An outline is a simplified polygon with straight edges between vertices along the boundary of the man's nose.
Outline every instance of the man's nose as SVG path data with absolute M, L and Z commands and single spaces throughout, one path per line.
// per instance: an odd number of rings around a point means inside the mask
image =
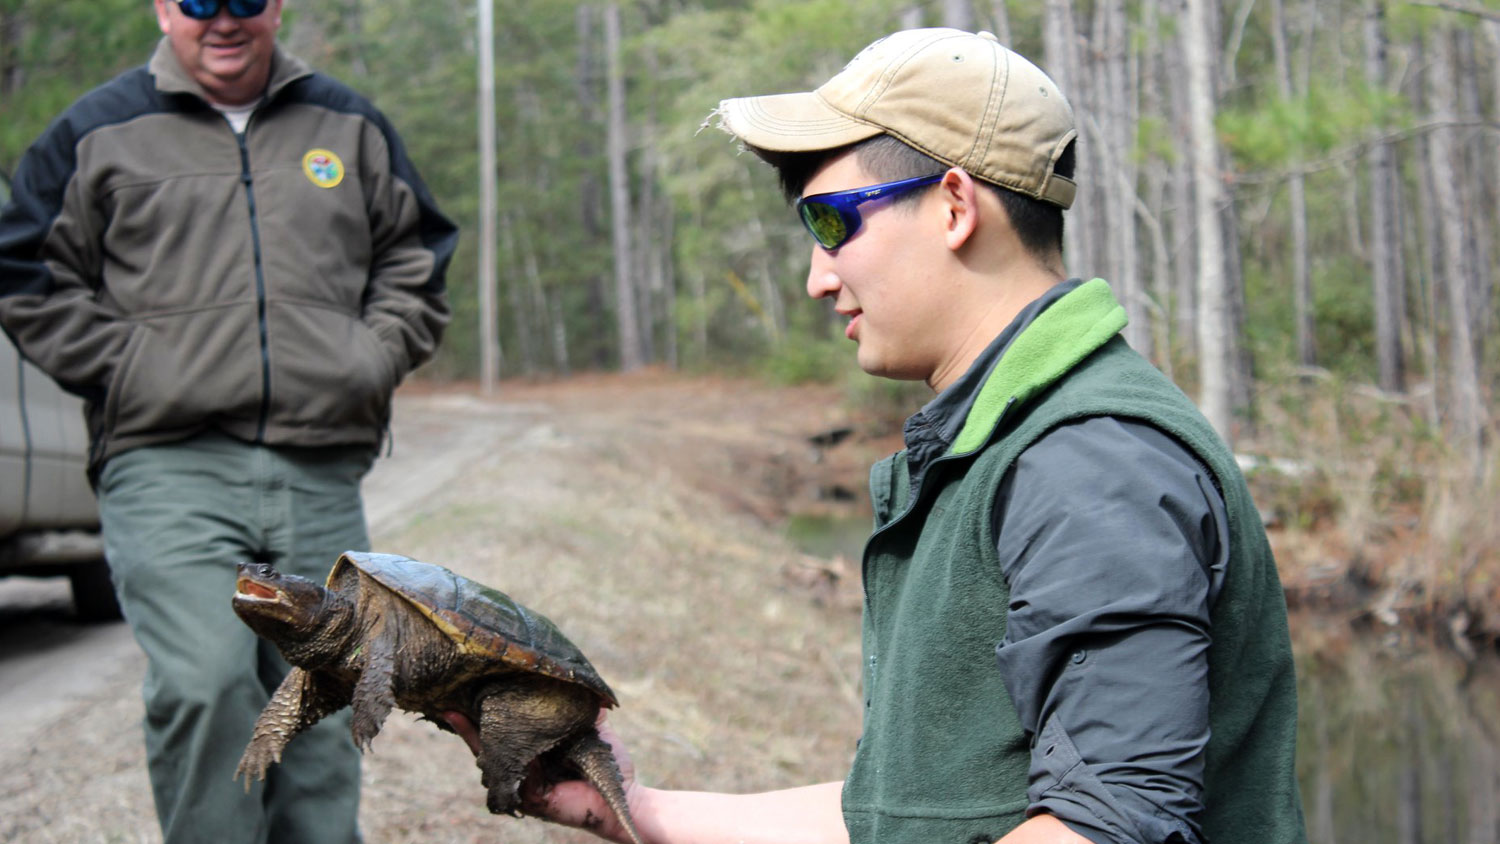
M 814 299 L 836 296 L 842 284 L 832 266 L 831 256 L 820 247 L 814 246 L 807 278 L 806 289 L 809 296 Z

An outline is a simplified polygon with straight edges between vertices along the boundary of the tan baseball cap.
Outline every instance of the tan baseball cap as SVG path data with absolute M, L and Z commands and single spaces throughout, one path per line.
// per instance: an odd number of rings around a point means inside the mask
M 752 148 L 772 152 L 813 152 L 837 148 L 886 133 L 950 166 L 961 167 L 975 177 L 1068 209 L 1077 191 L 1074 181 L 1054 173 L 1056 162 L 1076 135 L 1071 107 L 1051 79 L 1030 61 L 999 43 L 994 35 L 941 27 L 898 31 L 867 46 L 844 69 L 815 91 L 723 100 L 719 106 L 720 126 Z

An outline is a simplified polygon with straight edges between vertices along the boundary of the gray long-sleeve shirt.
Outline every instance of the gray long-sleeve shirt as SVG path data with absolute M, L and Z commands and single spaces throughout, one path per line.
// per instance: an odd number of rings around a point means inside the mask
M 1033 736 L 1028 813 L 1051 813 L 1094 842 L 1198 842 L 1205 748 L 1208 740 L 1207 652 L 1211 637 L 1209 614 L 1228 560 L 1227 519 L 1223 500 L 1208 472 L 1190 451 L 1162 431 L 1135 420 L 1097 417 L 1058 427 L 1034 443 L 1016 461 L 997 492 L 995 533 L 1003 573 L 1011 593 L 1006 638 L 997 648 L 997 663 L 1022 723 Z M 930 461 L 947 452 L 963 425 L 976 394 L 1013 339 L 1045 308 L 1082 282 L 1063 282 L 1023 310 L 960 379 L 907 421 L 905 432 L 913 489 Z

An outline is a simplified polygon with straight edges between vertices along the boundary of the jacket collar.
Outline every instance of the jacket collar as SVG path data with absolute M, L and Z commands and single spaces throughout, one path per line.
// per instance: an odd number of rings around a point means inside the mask
M 189 94 L 206 102 L 210 100 L 200 85 L 188 75 L 181 65 L 167 38 L 163 36 L 159 41 L 148 64 L 148 71 L 154 78 L 157 89 L 164 94 Z M 297 80 L 311 75 L 313 71 L 308 65 L 286 51 L 277 43 L 273 56 L 271 72 L 263 101 L 269 101 L 288 85 Z
M 968 412 L 962 429 L 951 448 L 950 454 L 963 454 L 975 451 L 987 444 L 1008 406 L 1025 404 L 1114 337 L 1128 322 L 1126 313 L 1105 280 L 1096 278 L 1074 288 L 1043 311 L 1013 339 L 989 374 Z
M 993 340 L 960 377 L 942 391 L 905 422 L 903 432 L 907 453 L 907 461 L 915 475 L 920 475 L 927 464 L 948 452 L 962 431 L 973 404 L 997 364 L 1015 339 L 1046 309 L 1082 284 L 1080 279 L 1071 279 L 1055 285 L 1020 311 L 1008 326 Z

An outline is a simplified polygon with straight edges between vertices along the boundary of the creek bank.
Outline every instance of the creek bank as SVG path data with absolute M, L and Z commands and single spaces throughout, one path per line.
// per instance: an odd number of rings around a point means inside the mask
M 1432 538 L 1421 531 L 1423 521 L 1416 513 L 1388 514 L 1382 521 L 1391 525 L 1373 539 L 1351 540 L 1339 518 L 1341 502 L 1325 500 L 1322 489 L 1310 483 L 1306 491 L 1287 486 L 1298 479 L 1258 469 L 1247 474 L 1255 500 L 1273 502 L 1267 527 L 1290 611 L 1320 615 L 1358 631 L 1414 634 L 1442 644 L 1466 660 L 1500 653 L 1500 583 L 1491 584 L 1489 591 L 1460 588 L 1436 575 L 1422 577 L 1414 561 L 1431 554 Z M 832 444 L 822 431 L 807 437 L 817 450 L 813 460 L 787 464 L 791 488 L 802 495 L 774 495 L 780 525 L 803 552 L 830 560 L 818 576 L 807 576 L 823 601 L 829 580 L 859 576 L 860 526 L 870 519 L 867 487 L 868 465 L 902 447 L 900 434 L 883 430 L 889 423 L 855 413 Z M 1259 461 L 1255 464 L 1279 466 L 1287 461 Z

